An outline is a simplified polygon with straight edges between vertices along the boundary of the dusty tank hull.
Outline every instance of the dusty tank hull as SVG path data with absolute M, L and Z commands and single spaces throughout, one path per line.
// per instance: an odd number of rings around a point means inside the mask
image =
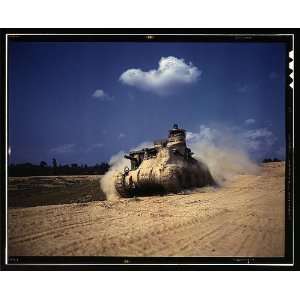
M 185 140 L 185 132 L 181 129 L 181 136 L 177 133 L 176 139 L 172 133 L 168 140 L 159 141 L 161 143 L 154 144 L 155 148 L 145 149 L 131 153 L 131 159 L 133 163 L 131 170 L 128 169 L 124 172 L 118 173 L 115 178 L 115 187 L 120 196 L 126 198 L 135 196 L 171 193 L 177 193 L 182 190 L 214 184 L 214 181 L 209 170 L 205 164 L 193 158 L 190 149 L 186 147 Z

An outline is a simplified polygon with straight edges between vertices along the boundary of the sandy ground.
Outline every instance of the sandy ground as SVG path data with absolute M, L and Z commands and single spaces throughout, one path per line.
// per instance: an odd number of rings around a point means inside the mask
M 9 208 L 8 231 L 9 236 L 8 255 L 13 256 L 33 255 L 138 256 L 258 256 L 273 257 L 284 256 L 284 163 L 269 163 L 263 165 L 259 175 L 239 175 L 223 187 L 216 189 L 211 188 L 195 191 L 189 194 L 148 197 L 110 202 L 105 201 L 73 204 L 40 206 L 25 208 Z

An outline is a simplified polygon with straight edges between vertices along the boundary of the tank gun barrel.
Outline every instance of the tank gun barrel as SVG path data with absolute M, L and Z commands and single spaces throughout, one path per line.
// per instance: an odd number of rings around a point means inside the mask
M 124 155 L 124 158 L 128 159 L 132 161 L 138 162 L 137 158 L 127 155 Z

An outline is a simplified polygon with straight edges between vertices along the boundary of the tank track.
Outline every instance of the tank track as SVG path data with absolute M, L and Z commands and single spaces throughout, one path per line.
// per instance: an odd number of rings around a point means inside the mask
M 117 191 L 121 197 L 128 198 L 132 197 L 132 191 L 126 188 L 125 183 L 125 175 L 121 173 L 120 173 L 116 176 L 115 181 L 115 187 Z
M 181 189 L 182 188 L 178 179 L 178 175 L 177 173 L 173 174 L 172 173 L 164 175 L 163 175 L 160 180 L 160 183 L 161 185 L 164 189 L 166 193 L 178 193 Z

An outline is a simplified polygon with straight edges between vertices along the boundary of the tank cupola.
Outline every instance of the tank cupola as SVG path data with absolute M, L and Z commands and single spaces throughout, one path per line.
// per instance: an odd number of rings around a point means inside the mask
M 179 144 L 184 146 L 185 148 L 186 142 L 186 132 L 185 130 L 178 127 L 178 124 L 174 124 L 172 129 L 169 130 L 168 141 L 168 145 L 170 146 L 174 145 L 178 145 Z

